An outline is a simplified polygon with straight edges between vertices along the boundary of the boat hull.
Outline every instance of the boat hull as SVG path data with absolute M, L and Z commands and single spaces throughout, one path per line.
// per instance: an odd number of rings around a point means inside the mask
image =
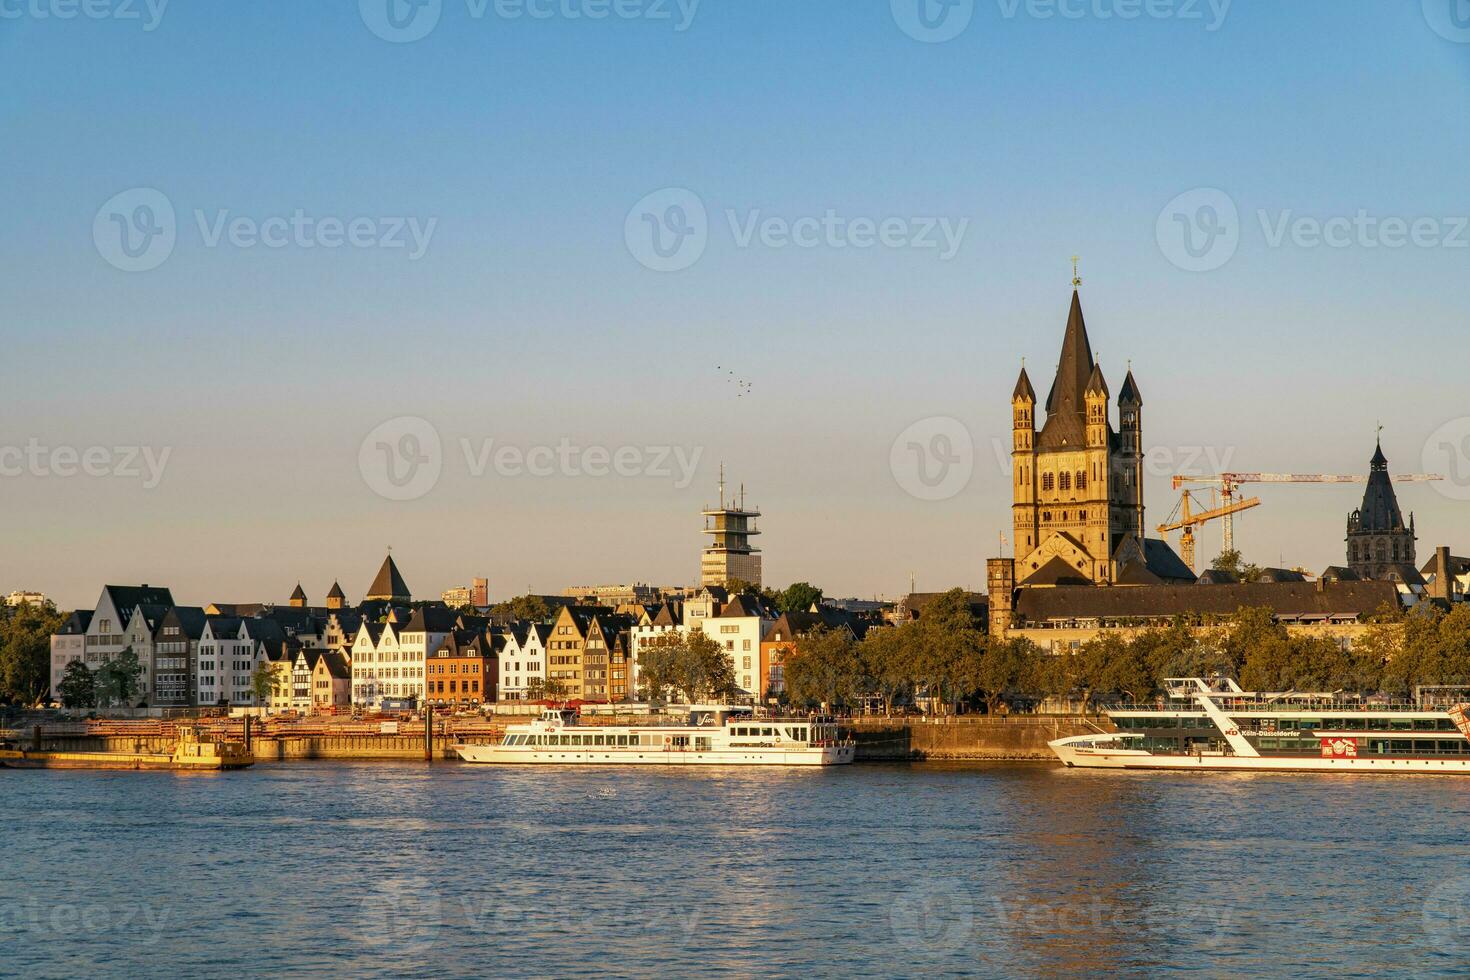
M 1051 742 L 1052 749 L 1066 766 L 1080 768 L 1184 771 L 1214 771 L 1375 773 L 1470 775 L 1470 759 L 1357 757 L 1265 756 L 1252 758 L 1213 754 L 1172 756 L 1155 754 L 1141 750 L 1115 749 L 1092 749 Z
M 167 754 L 145 753 L 68 752 L 0 750 L 0 766 L 19 769 L 84 769 L 125 771 L 148 770 L 187 771 L 215 771 L 246 768 L 254 763 L 253 757 L 238 755 L 223 757 L 208 755 L 183 757 Z
M 660 750 L 656 748 L 618 751 L 596 748 L 588 750 L 522 747 L 507 747 L 499 745 L 457 745 L 453 748 L 464 762 L 475 764 L 522 765 L 579 765 L 710 766 L 787 766 L 810 767 L 850 764 L 855 758 L 855 745 L 848 744 L 786 750 L 766 749 Z

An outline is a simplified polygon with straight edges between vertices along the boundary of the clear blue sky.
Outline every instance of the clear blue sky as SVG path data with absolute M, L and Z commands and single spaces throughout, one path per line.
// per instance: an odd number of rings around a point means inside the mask
M 1463 388 L 1470 248 L 1273 245 L 1258 216 L 1437 218 L 1442 239 L 1470 209 L 1470 46 L 1413 0 L 1237 2 L 1217 25 L 1209 4 L 1159 3 L 1165 17 L 1101 18 L 1128 0 L 1071 3 L 1076 19 L 1003 0 L 979 0 L 964 31 L 940 44 L 910 38 L 887 2 L 704 0 L 685 31 L 673 0 L 667 19 L 514 18 L 445 0 L 435 29 L 411 44 L 375 36 L 355 2 L 170 3 L 152 31 L 141 20 L 37 17 L 55 0 L 11 0 L 0 23 L 0 204 L 0 446 L 168 448 L 159 485 L 124 476 L 0 475 L 0 588 L 40 588 L 67 605 L 91 602 L 103 581 L 168 583 L 184 601 L 284 599 L 299 578 L 315 601 L 336 577 L 356 599 L 390 543 L 411 586 L 424 595 L 485 573 L 496 595 L 604 581 L 686 582 L 697 575 L 700 517 L 721 459 L 762 508 L 767 582 L 809 579 L 840 595 L 981 583 L 1009 518 L 1009 483 L 991 444 L 1009 437 L 1008 397 L 1022 356 L 1042 388 L 1058 353 L 1075 251 L 1092 340 L 1116 393 L 1129 358 L 1145 397 L 1145 442 L 1181 454 L 1206 446 L 1237 470 L 1364 471 L 1379 420 L 1394 471 L 1419 471 L 1430 434 L 1470 412 Z M 665 477 L 472 475 L 464 441 L 516 445 L 676 446 L 703 452 L 691 487 Z M 1248 558 L 1319 568 L 1339 560 L 1354 488 L 1280 487 L 1239 528 Z M 831 211 L 844 218 L 969 221 L 958 250 L 739 244 L 751 215 L 793 221 Z M 299 211 L 309 218 L 436 221 L 426 251 L 207 243 L 220 212 L 258 224 Z M 947 500 L 916 499 L 890 473 L 890 445 L 908 425 L 935 415 L 959 419 L 975 442 L 973 478 Z M 372 428 L 399 415 L 426 418 L 443 441 L 442 474 L 429 492 L 408 501 L 385 500 L 362 474 L 358 450 Z M 641 197 L 668 187 L 693 191 L 710 216 L 705 253 L 683 271 L 653 272 L 625 244 L 625 219 Z M 1195 188 L 1219 188 L 1239 208 L 1239 249 L 1221 268 L 1195 273 L 1172 263 L 1155 230 L 1166 203 Z M 174 250 L 151 272 L 115 269 L 93 236 L 108 199 L 136 187 L 161 191 L 178 215 Z M 1465 503 L 1423 485 L 1400 490 L 1427 550 L 1439 542 L 1467 549 Z M 1162 473 L 1148 484 L 1149 523 L 1164 519 L 1175 502 Z M 557 0 L 585 14 L 597 0 Z

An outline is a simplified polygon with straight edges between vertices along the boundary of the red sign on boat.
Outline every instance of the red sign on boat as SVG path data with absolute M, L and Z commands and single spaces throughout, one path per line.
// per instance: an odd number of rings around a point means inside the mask
M 1321 756 L 1325 758 L 1356 758 L 1358 754 L 1356 740 L 1348 738 L 1322 738 L 1320 742 Z

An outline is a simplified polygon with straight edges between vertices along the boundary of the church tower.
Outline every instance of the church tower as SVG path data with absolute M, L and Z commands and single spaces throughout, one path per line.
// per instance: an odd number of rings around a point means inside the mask
M 1111 422 L 1111 393 L 1100 366 L 1094 359 L 1080 302 L 1076 279 L 1056 374 L 1044 405 L 1046 415 L 1038 433 L 1035 420 L 1035 396 L 1024 367 L 1012 396 L 1013 434 L 1013 523 L 1016 585 L 1108 584 L 1117 580 L 1118 569 L 1130 561 L 1144 562 L 1141 426 L 1141 398 L 1130 369 L 1119 396 L 1120 431 L 1114 431 Z
M 1347 558 L 1349 568 L 1364 579 L 1383 579 L 1398 565 L 1415 565 L 1415 532 L 1413 514 L 1406 527 L 1388 471 L 1388 466 L 1380 441 L 1370 462 L 1370 472 L 1361 507 L 1349 515 L 1347 526 Z

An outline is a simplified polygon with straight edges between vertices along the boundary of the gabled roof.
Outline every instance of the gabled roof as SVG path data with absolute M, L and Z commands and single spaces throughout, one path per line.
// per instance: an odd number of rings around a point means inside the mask
M 1203 585 L 1238 584 L 1240 580 L 1234 573 L 1224 570 L 1211 568 L 1204 571 L 1198 576 L 1197 583 Z
M 1424 578 L 1413 565 L 1405 563 L 1390 564 L 1379 578 L 1386 581 L 1403 583 L 1410 586 L 1423 586 L 1427 584 Z
M 1095 366 L 1083 316 L 1078 292 L 1074 290 L 1057 371 L 1046 402 L 1047 419 L 1036 442 L 1037 450 L 1076 449 L 1085 447 L 1085 394 Z
M 131 617 L 133 609 L 141 604 L 146 604 L 170 607 L 175 604 L 169 589 L 152 587 L 147 585 L 139 586 L 124 586 L 108 585 L 103 587 L 123 623 Z
M 1279 583 L 1290 582 L 1305 582 L 1306 578 L 1303 574 L 1294 570 L 1274 567 L 1260 568 L 1258 581 Z
M 1090 585 L 1090 581 L 1081 571 L 1073 567 L 1058 555 L 1051 558 L 1033 573 L 1026 577 L 1025 586 Z
M 426 606 L 416 609 L 398 631 L 403 632 L 446 633 L 456 629 L 458 621 L 458 615 L 455 611 L 443 606 Z
M 231 638 L 238 638 L 243 620 L 239 617 L 229 616 L 211 616 L 206 618 L 207 625 L 212 635 L 216 638 L 226 637 Z
M 331 677 L 338 679 L 350 679 L 351 675 L 350 663 L 342 653 L 335 651 L 322 651 L 319 661 L 324 664 Z
M 69 615 L 62 628 L 58 631 L 59 635 L 78 635 L 85 634 L 92 618 L 94 613 L 90 610 L 76 610 Z
M 1458 576 L 1470 573 L 1470 559 L 1451 555 L 1449 559 L 1449 575 Z M 1421 574 L 1426 576 L 1437 572 L 1437 558 L 1433 557 L 1420 569 Z
M 1349 568 L 1341 566 L 1329 566 L 1320 573 L 1319 578 L 1325 581 L 1359 581 L 1362 577 L 1358 573 Z
M 1099 364 L 1095 363 L 1089 378 L 1085 394 L 1094 394 L 1099 393 L 1106 398 L 1109 397 L 1110 393 Z
M 166 605 L 147 603 L 140 603 L 134 609 L 133 615 L 142 615 L 145 624 L 151 633 L 156 632 L 171 607 Z
M 391 555 L 387 555 L 377 575 L 365 596 L 369 600 L 377 599 L 390 601 L 411 599 L 411 594 Z
M 1195 582 L 1196 576 L 1165 540 L 1146 538 L 1142 541 L 1148 570 L 1166 582 L 1190 584 Z
M 722 606 L 718 614 L 718 618 L 758 617 L 764 619 L 774 619 L 774 614 L 763 605 L 759 598 L 748 594 L 732 596 L 729 601 Z

